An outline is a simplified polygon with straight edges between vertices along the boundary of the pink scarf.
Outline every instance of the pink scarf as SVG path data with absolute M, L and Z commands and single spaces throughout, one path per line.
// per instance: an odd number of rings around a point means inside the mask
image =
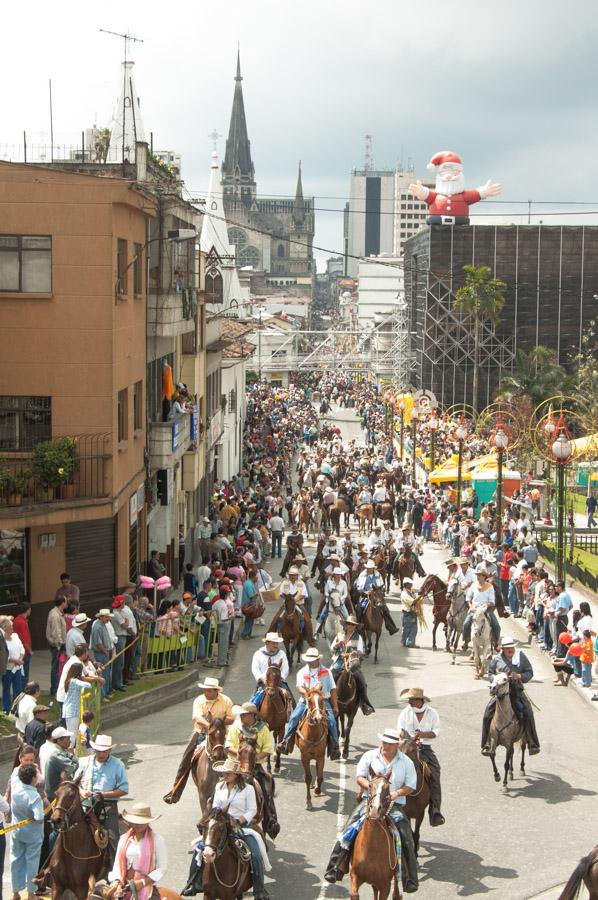
M 146 876 L 155 868 L 154 851 L 154 838 L 152 829 L 148 826 L 141 842 L 140 853 L 139 859 L 135 871 L 135 878 Z M 126 834 L 121 846 L 118 851 L 117 855 L 115 868 L 117 869 L 118 879 L 125 886 L 127 882 L 127 873 L 128 867 L 126 854 L 128 846 L 134 836 L 134 832 L 131 828 Z M 141 889 L 138 893 L 139 900 L 149 900 L 154 887 L 151 885 Z

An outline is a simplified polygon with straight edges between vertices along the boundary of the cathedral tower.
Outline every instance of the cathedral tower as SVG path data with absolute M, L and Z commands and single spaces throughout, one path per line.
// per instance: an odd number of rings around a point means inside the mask
M 239 202 L 248 208 L 252 206 L 256 196 L 255 172 L 251 157 L 250 142 L 248 136 L 244 105 L 240 64 L 240 52 L 238 50 L 233 103 L 224 161 L 222 166 L 221 181 L 225 200 Z

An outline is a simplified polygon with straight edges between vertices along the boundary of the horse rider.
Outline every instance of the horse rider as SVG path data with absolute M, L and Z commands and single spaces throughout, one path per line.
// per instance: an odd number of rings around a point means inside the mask
M 390 520 L 385 520 L 383 524 L 383 529 L 380 536 L 380 544 L 388 551 L 390 560 L 391 553 L 395 540 L 395 536 Z
M 150 827 L 161 815 L 153 816 L 149 804 L 137 801 L 132 807 L 122 814 L 122 818 L 130 827 L 120 838 L 112 871 L 108 875 L 108 881 L 112 888 L 117 888 L 118 893 L 110 895 L 123 897 L 132 900 L 133 897 L 140 900 L 159 900 L 158 882 L 163 881 L 167 869 L 168 859 L 166 844 L 163 837 Z
M 283 639 L 277 632 L 268 632 L 263 640 L 265 646 L 255 651 L 252 659 L 251 670 L 256 683 L 256 689 L 250 699 L 259 711 L 266 692 L 266 675 L 269 668 L 278 667 L 281 673 L 281 687 L 288 692 L 292 700 L 292 695 L 287 682 L 289 671 L 288 659 L 284 650 L 281 646 Z
M 376 551 L 381 548 L 382 544 L 381 539 L 381 533 L 382 529 L 380 525 L 376 525 L 369 536 L 367 542 L 367 547 L 369 552 L 372 553 Z
M 355 560 L 356 544 L 352 537 L 351 530 L 345 530 L 344 537 L 340 550 L 343 561 L 348 555 L 353 562 Z
M 299 577 L 299 581 L 303 583 L 304 590 L 305 604 L 310 616 L 312 615 L 312 598 L 308 583 L 310 575 L 310 571 L 305 557 L 301 551 L 300 553 L 296 555 L 294 562 L 295 567 L 298 569 Z
M 459 576 L 458 567 L 459 562 L 457 558 L 452 557 L 447 560 L 445 564 L 448 570 L 449 574 L 447 585 L 447 599 L 451 598 L 456 593 L 463 592 Z
M 475 572 L 471 565 L 468 557 L 459 557 L 459 570 L 457 574 L 461 585 L 461 588 L 465 594 L 476 581 Z
M 284 577 L 289 567 L 297 554 L 303 551 L 303 536 L 298 530 L 298 526 L 294 523 L 291 531 L 286 540 L 287 550 L 280 575 Z
M 337 841 L 332 851 L 324 878 L 330 884 L 341 880 L 348 870 L 353 841 L 359 829 L 359 823 L 365 810 L 368 785 L 371 775 L 389 775 L 390 798 L 393 802 L 388 815 L 394 826 L 400 834 L 402 849 L 407 871 L 405 893 L 415 893 L 418 887 L 417 858 L 410 824 L 403 812 L 407 796 L 415 792 L 417 785 L 417 775 L 413 762 L 399 750 L 400 733 L 393 728 L 386 728 L 378 737 L 380 745 L 362 755 L 356 770 L 356 778 L 359 789 L 357 805 L 346 823 L 341 839 Z
M 99 814 L 98 801 L 103 805 L 105 813 L 105 824 L 109 837 L 110 865 L 113 861 L 119 839 L 119 823 L 118 800 L 127 794 L 129 789 L 126 770 L 122 761 L 112 755 L 113 743 L 109 735 L 98 734 L 90 743 L 94 755 L 80 759 L 77 777 L 81 776 L 80 789 L 84 807 Z
M 392 568 L 394 569 L 395 562 L 398 562 L 398 558 L 407 547 L 411 550 L 415 563 L 417 574 L 421 577 L 425 577 L 425 571 L 421 563 L 417 549 L 417 543 L 410 524 L 406 524 L 402 526 L 400 538 L 397 541 L 395 560 L 393 560 Z
M 325 543 L 322 549 L 322 557 L 325 562 L 334 554 L 340 557 L 339 547 L 338 546 L 336 537 L 332 534 L 329 534 Z
M 360 491 L 357 498 L 357 503 L 355 511 L 356 512 L 365 505 L 373 505 L 373 496 L 371 491 L 366 481 L 366 485 Z
M 355 582 L 355 589 L 358 595 L 369 595 L 369 592 L 374 589 L 380 589 L 384 594 L 384 582 L 382 577 L 376 568 L 376 563 L 372 560 L 367 560 L 365 567 L 358 576 Z M 394 622 L 384 599 L 379 606 L 382 613 L 386 629 L 391 636 L 399 630 Z M 359 606 L 362 616 L 369 601 L 367 596 L 359 602 Z
M 273 737 L 266 723 L 258 718 L 258 710 L 254 703 L 246 702 L 238 707 L 233 707 L 233 711 L 238 715 L 238 719 L 234 721 L 227 733 L 225 749 L 230 756 L 238 759 L 241 739 L 245 737 L 255 742 L 256 760 L 254 771 L 254 776 L 259 784 L 264 798 L 264 830 L 273 841 L 280 831 L 274 799 L 274 782 L 272 777 L 264 768 L 262 763 L 275 753 Z
M 282 604 L 275 615 L 270 625 L 270 631 L 275 631 L 279 629 L 281 622 L 281 618 L 285 612 L 284 597 L 292 597 L 294 600 L 301 619 L 301 626 L 305 634 L 306 640 L 311 643 L 313 640 L 313 628 L 310 613 L 307 608 L 308 593 L 305 584 L 299 577 L 299 569 L 294 565 L 289 568 L 287 578 L 281 583 L 280 590 L 280 595 L 283 600 Z
M 533 678 L 533 669 L 531 663 L 523 651 L 517 649 L 516 641 L 511 638 L 504 638 L 501 643 L 500 652 L 496 654 L 489 664 L 488 673 L 490 677 L 503 672 L 509 676 L 511 702 L 516 713 L 525 725 L 528 743 L 528 751 L 531 756 L 540 753 L 540 747 L 532 705 L 522 686 Z M 489 755 L 488 740 L 490 725 L 496 706 L 496 698 L 492 697 L 489 702 L 484 713 L 482 733 L 482 755 Z
M 340 566 L 336 566 L 327 580 L 324 587 L 324 595 L 323 602 L 318 613 L 318 624 L 314 635 L 318 636 L 323 629 L 330 610 L 330 602 L 334 605 L 338 605 L 339 611 L 343 618 L 347 619 L 348 615 L 347 602 L 349 599 L 349 592 L 347 583 L 343 576 L 343 571 Z
M 402 614 L 402 629 L 401 642 L 404 647 L 412 648 L 417 647 L 416 643 L 418 624 L 417 614 L 415 610 L 415 606 L 417 598 L 413 591 L 413 580 L 408 576 L 403 578 L 403 586 L 401 590 L 400 599 Z
M 186 785 L 196 754 L 205 742 L 212 722 L 216 718 L 222 719 L 226 727 L 234 721 L 231 699 L 224 694 L 217 678 L 206 677 L 204 681 L 197 684 L 204 692 L 194 699 L 192 711 L 193 733 L 184 752 L 176 774 L 174 784 L 170 791 L 163 797 L 164 802 L 170 804 L 177 803 L 181 796 Z
M 322 688 L 322 692 L 328 723 L 328 755 L 331 760 L 340 759 L 340 753 L 336 720 L 339 713 L 334 679 L 330 671 L 321 664 L 322 656 L 316 648 L 310 648 L 302 656 L 302 661 L 307 664 L 298 670 L 296 678 L 297 689 L 301 697 L 287 724 L 283 740 L 277 745 L 277 750 L 282 753 L 289 753 L 291 749 L 291 740 L 294 736 L 297 728 L 307 712 L 307 706 L 305 698 L 308 689 L 320 684 Z
M 429 705 L 429 699 L 421 688 L 409 688 L 402 691 L 399 696 L 407 698 L 408 704 L 399 715 L 397 725 L 397 730 L 408 735 L 411 739 L 415 739 L 418 745 L 420 758 L 427 763 L 429 770 L 429 784 L 431 796 L 429 807 L 429 820 L 432 827 L 439 826 L 445 824 L 445 819 L 441 812 L 441 766 L 433 749 L 431 742 L 439 736 L 440 728 L 440 719 L 436 710 Z
M 358 654 L 362 659 L 365 655 L 365 643 L 360 632 L 362 627 L 356 618 L 350 614 L 343 622 L 343 630 L 338 632 L 331 645 L 331 654 L 333 661 L 331 672 L 335 678 L 341 673 L 344 667 L 344 657 L 348 654 Z M 367 684 L 362 671 L 359 668 L 351 673 L 356 683 L 357 692 L 361 709 L 365 717 L 376 711 L 367 696 Z
M 480 563 L 476 566 L 475 573 L 476 582 L 466 591 L 466 599 L 469 607 L 469 611 L 465 619 L 462 632 L 465 650 L 471 639 L 471 630 L 475 608 L 486 605 L 486 614 L 490 623 L 496 644 L 500 643 L 500 626 L 495 611 L 495 592 L 494 585 L 487 578 L 485 563 Z

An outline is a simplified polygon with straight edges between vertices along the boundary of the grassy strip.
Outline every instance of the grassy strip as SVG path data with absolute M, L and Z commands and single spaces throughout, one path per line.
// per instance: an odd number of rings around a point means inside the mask
M 574 548 L 573 557 L 573 562 L 580 567 L 595 577 L 598 577 L 598 556 L 579 548 Z M 554 543 L 547 543 L 545 544 L 553 553 L 555 547 Z M 566 559 L 569 560 L 569 549 L 567 549 L 567 554 Z

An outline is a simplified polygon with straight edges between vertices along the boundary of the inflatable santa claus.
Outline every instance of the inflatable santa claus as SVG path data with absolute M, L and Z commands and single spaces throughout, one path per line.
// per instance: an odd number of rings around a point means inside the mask
M 451 151 L 442 151 L 434 155 L 427 166 L 428 170 L 436 173 L 435 190 L 431 190 L 423 185 L 421 181 L 409 186 L 410 193 L 427 204 L 429 208 L 428 224 L 468 225 L 470 221 L 469 216 L 469 206 L 485 198 L 498 195 L 501 190 L 501 186 L 490 181 L 475 190 L 465 190 L 462 161 L 458 155 Z

